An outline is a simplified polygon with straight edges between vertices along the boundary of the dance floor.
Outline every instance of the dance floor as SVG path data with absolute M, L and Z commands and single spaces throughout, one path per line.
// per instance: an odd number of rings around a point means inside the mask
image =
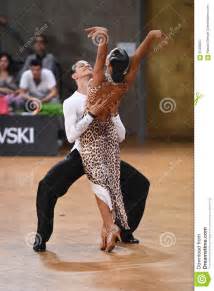
M 168 143 L 150 141 L 140 147 L 136 145 L 123 146 L 121 157 L 133 165 L 141 171 L 150 179 L 151 185 L 144 218 L 134 235 L 141 240 L 140 245 L 127 245 L 120 243 L 110 255 L 99 250 L 99 237 L 101 222 L 95 200 L 85 176 L 75 183 L 64 197 L 59 199 L 56 207 L 54 232 L 47 246 L 47 253 L 38 254 L 32 251 L 32 241 L 36 227 L 35 203 L 37 184 L 48 169 L 63 157 L 1 157 L 0 182 L 0 290 L 7 291 L 50 291 L 94 291 L 98 290 L 107 291 L 117 291 L 121 290 L 134 291 L 157 291 L 191 291 L 193 283 L 193 144 L 189 142 L 172 142 Z

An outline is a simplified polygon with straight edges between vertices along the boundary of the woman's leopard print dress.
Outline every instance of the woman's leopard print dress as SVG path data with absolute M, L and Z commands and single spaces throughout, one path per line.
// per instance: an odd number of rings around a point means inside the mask
M 92 183 L 99 185 L 107 189 L 110 195 L 113 209 L 113 217 L 122 225 L 118 225 L 125 229 L 129 229 L 127 215 L 124 206 L 120 185 L 120 151 L 117 131 L 111 119 L 110 113 L 106 116 L 106 120 L 101 120 L 98 118 L 94 119 L 85 132 L 80 136 L 80 151 L 86 175 Z M 88 93 L 88 97 L 87 104 L 92 104 L 99 98 L 110 98 L 115 101 L 116 96 L 114 96 L 115 89 L 107 80 L 103 84 L 97 87 L 91 87 L 89 84 Z M 124 94 L 127 90 L 127 86 L 123 84 L 116 84 L 117 88 L 115 87 L 118 97 L 118 87 L 120 92 L 120 96 Z

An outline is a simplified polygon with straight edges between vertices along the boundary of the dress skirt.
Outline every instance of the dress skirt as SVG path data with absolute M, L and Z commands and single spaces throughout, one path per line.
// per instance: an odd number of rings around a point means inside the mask
M 128 222 L 128 219 L 124 204 L 120 183 L 120 151 L 118 137 L 116 129 L 111 119 L 104 121 L 94 119 L 85 132 L 80 136 L 80 152 L 85 172 L 92 185 L 92 188 L 97 196 L 105 202 L 112 210 L 114 218 L 122 228 L 127 230 L 130 229 Z

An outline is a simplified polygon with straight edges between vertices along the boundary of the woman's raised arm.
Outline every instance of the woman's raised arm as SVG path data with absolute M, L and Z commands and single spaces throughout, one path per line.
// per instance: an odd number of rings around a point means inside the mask
M 129 70 L 125 78 L 125 79 L 128 83 L 132 83 L 133 82 L 135 78 L 141 61 L 146 54 L 151 48 L 151 46 L 154 40 L 158 40 L 163 43 L 162 44 L 164 47 L 167 43 L 167 37 L 162 31 L 158 30 L 153 30 L 149 32 L 146 37 L 139 46 L 136 50 L 134 54 L 131 58 L 131 62 Z
M 108 31 L 106 28 L 95 26 L 97 27 L 93 27 L 85 29 L 85 30 L 88 34 L 88 38 L 92 38 L 93 43 L 98 46 L 96 59 L 93 72 L 93 81 L 92 85 L 95 86 L 101 84 L 104 79 L 104 68 L 108 51 Z

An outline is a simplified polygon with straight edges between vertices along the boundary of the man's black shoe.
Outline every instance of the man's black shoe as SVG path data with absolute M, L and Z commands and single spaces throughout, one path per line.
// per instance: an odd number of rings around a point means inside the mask
M 139 244 L 140 241 L 133 236 L 133 234 L 127 234 L 122 232 L 121 235 L 121 239 L 123 243 L 135 244 Z
M 33 250 L 36 252 L 45 252 L 46 250 L 46 243 L 44 242 L 38 243 L 36 240 L 33 246 Z

